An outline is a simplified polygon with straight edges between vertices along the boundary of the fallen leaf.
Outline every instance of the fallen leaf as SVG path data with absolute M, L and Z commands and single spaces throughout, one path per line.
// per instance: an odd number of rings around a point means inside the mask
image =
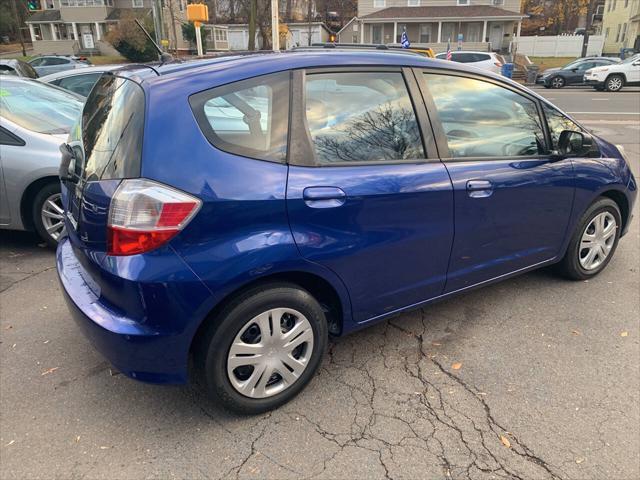
M 77 443 L 79 442 L 81 437 L 78 435 L 77 437 L 76 435 L 75 442 Z
M 42 373 L 41 372 L 41 376 L 43 376 L 47 375 L 56 371 L 59 367 L 54 367 L 47 370 Z
M 9 446 L 13 444 L 14 442 L 15 444 L 15 440 L 11 440 L 8 444 L 5 445 L 8 446 Z
M 432 342 L 432 345 L 435 346 L 440 346 L 443 344 L 436 342 Z
M 100 449 L 105 450 L 105 449 L 109 449 L 109 447 L 107 446 L 100 446 Z
M 500 439 L 503 445 L 508 448 L 511 448 L 511 444 L 508 438 L 502 435 L 500 435 Z
M 574 335 L 579 336 L 577 335 L 581 335 L 581 332 L 577 330 L 573 330 L 571 333 Z
M 14 327 L 11 325 L 9 325 L 4 328 L 7 330 L 11 329 Z
M 624 332 L 621 332 L 620 336 L 622 337 L 626 337 L 628 336 L 628 332 L 626 331 L 622 331 Z
M 458 370 L 462 367 L 462 363 L 458 362 L 454 363 L 453 363 L 451 367 L 454 370 Z
M 585 459 L 583 458 L 578 458 L 574 461 L 578 464 L 579 464 L 583 463 Z

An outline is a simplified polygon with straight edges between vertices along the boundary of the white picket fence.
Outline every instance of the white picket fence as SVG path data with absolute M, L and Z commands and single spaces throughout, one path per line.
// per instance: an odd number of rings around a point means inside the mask
M 530 56 L 543 57 L 576 57 L 581 55 L 582 48 L 584 37 L 581 35 L 560 35 L 558 36 L 531 36 L 521 37 L 517 40 L 514 40 L 514 45 L 512 45 L 512 51 L 516 48 L 518 53 Z M 591 35 L 588 40 L 587 55 L 601 55 L 604 43 L 604 35 Z

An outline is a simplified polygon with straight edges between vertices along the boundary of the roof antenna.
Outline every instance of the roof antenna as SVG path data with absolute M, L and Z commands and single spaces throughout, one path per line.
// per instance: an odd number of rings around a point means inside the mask
M 154 47 L 158 53 L 160 63 L 162 64 L 167 63 L 173 61 L 174 57 L 170 54 L 166 52 L 162 51 L 162 50 L 157 44 L 154 40 L 149 33 L 137 18 L 133 19 L 137 25 L 143 32 Z

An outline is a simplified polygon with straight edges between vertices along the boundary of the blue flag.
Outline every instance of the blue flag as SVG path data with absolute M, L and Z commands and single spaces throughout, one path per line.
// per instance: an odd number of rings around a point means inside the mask
M 401 42 L 402 48 L 409 48 L 410 46 L 410 42 L 407 35 L 406 31 L 405 29 L 402 33 L 401 38 Z

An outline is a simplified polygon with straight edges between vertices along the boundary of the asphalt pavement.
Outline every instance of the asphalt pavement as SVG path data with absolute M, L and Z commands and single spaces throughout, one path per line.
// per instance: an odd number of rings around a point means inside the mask
M 31 234 L 0 232 L 0 479 L 46 478 L 103 479 L 154 478 L 330 478 L 413 479 L 417 478 L 640 479 L 640 216 L 636 205 L 636 219 L 605 272 L 588 282 L 568 282 L 544 269 L 409 313 L 333 342 L 318 375 L 297 399 L 277 411 L 249 418 L 231 415 L 210 404 L 196 387 L 158 387 L 139 383 L 114 372 L 81 334 L 68 315 L 57 283 L 53 255 Z M 636 176 L 640 178 L 640 91 L 632 88 L 613 94 L 582 89 L 538 90 L 602 136 L 625 147 Z

